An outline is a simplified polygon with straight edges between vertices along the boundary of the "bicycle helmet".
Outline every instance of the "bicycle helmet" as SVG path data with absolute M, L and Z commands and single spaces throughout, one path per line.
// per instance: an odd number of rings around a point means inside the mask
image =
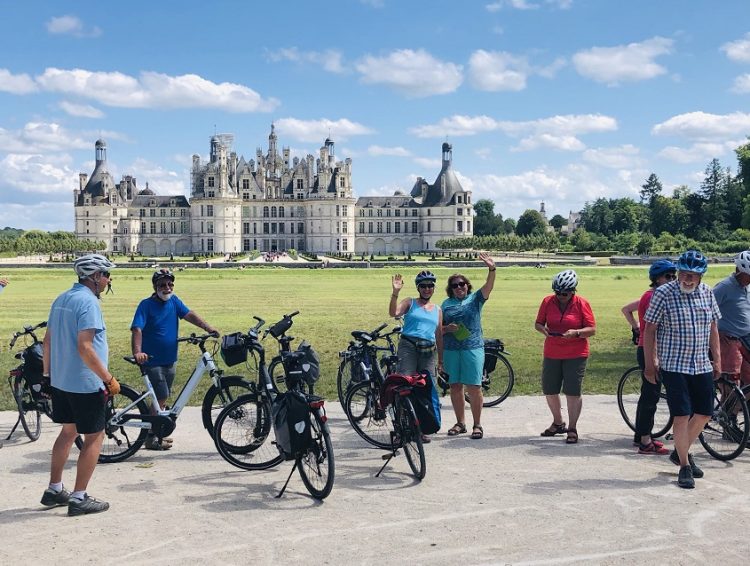
M 559 273 L 553 278 L 552 285 L 553 291 L 558 292 L 558 291 L 562 292 L 575 291 L 578 281 L 576 272 L 573 270 L 566 270 Z
M 680 256 L 677 262 L 677 270 L 684 271 L 693 272 L 698 274 L 702 274 L 706 272 L 708 268 L 708 262 L 706 256 L 695 250 L 688 250 Z
M 73 264 L 73 267 L 80 280 L 99 272 L 108 272 L 117 266 L 104 256 L 99 254 L 87 254 L 75 260 Z
M 665 259 L 660 259 L 651 264 L 649 271 L 649 278 L 654 282 L 658 277 L 667 273 L 676 271 L 677 267 L 672 261 Z
M 737 271 L 742 272 L 740 273 L 750 274 L 750 249 L 739 253 L 735 259 L 735 264 Z
M 161 269 L 157 270 L 153 273 L 152 278 L 152 284 L 155 288 L 157 286 L 157 282 L 162 279 L 168 279 L 173 282 L 175 281 L 175 276 L 170 270 L 166 268 Z
M 421 283 L 427 282 L 436 283 L 436 276 L 432 272 L 427 270 L 423 270 L 417 275 L 415 279 L 415 283 L 417 286 Z

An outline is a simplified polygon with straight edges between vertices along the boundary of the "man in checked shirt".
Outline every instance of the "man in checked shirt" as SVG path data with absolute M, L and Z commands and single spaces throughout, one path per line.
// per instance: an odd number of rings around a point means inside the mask
M 653 384 L 660 376 L 665 386 L 668 406 L 674 419 L 673 429 L 675 450 L 670 454 L 670 461 L 680 466 L 678 485 L 683 488 L 694 488 L 694 478 L 702 478 L 704 473 L 695 463 L 689 449 L 711 417 L 713 409 L 714 378 L 720 375 L 721 361 L 717 321 L 722 317 L 710 287 L 700 282 L 708 267 L 707 259 L 694 249 L 683 253 L 677 262 L 678 279 L 656 289 L 644 318 L 646 322 L 644 332 L 645 378 Z M 710 348 L 712 360 L 707 356 Z

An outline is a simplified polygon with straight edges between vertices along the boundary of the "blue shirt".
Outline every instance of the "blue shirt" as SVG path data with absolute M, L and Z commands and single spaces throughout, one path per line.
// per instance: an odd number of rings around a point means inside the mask
M 748 294 L 748 288 L 740 285 L 734 273 L 721 281 L 712 289 L 722 315 L 721 319 L 718 323 L 718 328 L 720 332 L 737 338 L 746 336 L 750 334 L 750 298 Z
M 175 294 L 169 300 L 164 302 L 155 295 L 141 301 L 135 313 L 131 328 L 139 328 L 142 332 L 142 351 L 152 357 L 143 365 L 150 366 L 166 366 L 174 364 L 177 360 L 177 344 L 179 320 L 185 317 L 191 311 Z
M 84 363 L 78 352 L 78 336 L 81 331 L 94 330 L 93 347 L 96 354 L 104 365 L 108 366 L 108 347 L 105 326 L 99 301 L 90 289 L 79 283 L 75 283 L 71 289 L 63 293 L 53 302 L 48 319 L 48 330 L 51 334 L 50 347 L 50 373 L 52 386 L 63 391 L 75 393 L 94 393 L 104 388 L 102 380 Z
M 438 323 L 439 312 L 440 308 L 437 305 L 430 303 L 434 307 L 429 311 L 418 304 L 416 299 L 412 299 L 409 309 L 403 318 L 402 335 L 414 338 L 428 340 L 433 343 L 435 342 L 435 335 Z
M 711 323 L 720 319 L 721 314 L 711 289 L 701 282 L 692 294 L 681 293 L 678 281 L 672 281 L 655 289 L 645 316 L 646 322 L 658 325 L 656 336 L 657 355 L 660 369 L 672 372 L 694 375 L 711 372 L 712 368 L 708 355 Z
M 462 300 L 452 297 L 445 300 L 442 304 L 444 325 L 452 323 L 459 325 L 459 330 L 453 333 L 449 332 L 444 334 L 444 348 L 451 350 L 466 350 L 484 348 L 484 342 L 481 324 L 481 311 L 486 300 L 480 290 L 470 294 Z

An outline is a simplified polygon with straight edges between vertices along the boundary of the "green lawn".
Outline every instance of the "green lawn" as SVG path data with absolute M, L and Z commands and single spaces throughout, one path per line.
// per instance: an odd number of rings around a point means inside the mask
M 338 352 L 346 348 L 351 330 L 373 328 L 389 319 L 387 312 L 390 290 L 390 277 L 396 270 L 387 268 L 310 270 L 302 269 L 191 269 L 177 273 L 176 292 L 185 303 L 224 333 L 248 329 L 253 323 L 252 315 L 257 315 L 272 323 L 285 313 L 300 310 L 290 334 L 308 340 L 321 355 L 321 382 L 317 390 L 327 398 L 334 399 Z M 540 392 L 539 378 L 543 339 L 533 328 L 536 312 L 542 298 L 550 292 L 550 280 L 561 266 L 542 268 L 498 268 L 495 290 L 483 313 L 485 336 L 503 338 L 516 373 L 515 394 L 536 394 Z M 622 371 L 634 364 L 634 348 L 630 341 L 630 330 L 620 311 L 623 305 L 638 298 L 647 287 L 646 268 L 578 267 L 580 295 L 590 300 L 597 320 L 598 333 L 591 341 L 592 353 L 584 386 L 585 393 L 612 393 Z M 0 273 L 12 281 L 0 297 L 0 371 L 4 377 L 16 361 L 8 349 L 9 336 L 26 324 L 35 324 L 46 319 L 52 300 L 73 283 L 73 271 L 65 269 L 18 269 Z M 104 296 L 102 303 L 109 336 L 112 373 L 120 380 L 140 387 L 140 374 L 120 358 L 130 353 L 130 323 L 138 302 L 150 294 L 150 270 L 123 269 L 114 272 L 114 294 Z M 194 346 L 181 346 L 177 383 L 182 383 L 192 371 L 198 352 Z M 712 266 L 705 281 L 712 285 L 732 271 L 732 266 Z M 465 269 L 477 289 L 485 281 L 486 269 Z M 0 409 L 13 408 L 8 388 L 3 381 L 0 385 Z M 453 270 L 434 268 L 441 284 Z M 410 267 L 402 272 L 410 280 L 419 269 Z M 235 365 L 227 374 L 250 372 Z M 199 404 L 206 382 L 192 400 Z M 182 335 L 195 328 L 182 322 Z M 270 338 L 266 341 L 271 352 L 275 352 L 275 343 Z M 441 290 L 435 297 L 441 300 L 445 292 Z M 407 288 L 401 297 L 411 296 Z

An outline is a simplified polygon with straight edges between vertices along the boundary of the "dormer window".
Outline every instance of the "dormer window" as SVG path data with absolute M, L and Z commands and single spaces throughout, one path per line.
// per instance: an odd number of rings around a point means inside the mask
M 149 204 L 149 206 L 153 207 L 157 205 L 156 204 L 155 199 L 150 199 Z

